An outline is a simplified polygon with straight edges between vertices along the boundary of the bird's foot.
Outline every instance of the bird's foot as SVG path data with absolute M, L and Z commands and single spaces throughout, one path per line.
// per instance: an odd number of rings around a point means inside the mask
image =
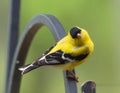
M 72 69 L 72 71 L 68 70 L 67 73 L 68 71 L 67 76 L 67 78 L 69 78 L 76 81 L 77 82 L 79 82 L 78 78 L 73 71 Z

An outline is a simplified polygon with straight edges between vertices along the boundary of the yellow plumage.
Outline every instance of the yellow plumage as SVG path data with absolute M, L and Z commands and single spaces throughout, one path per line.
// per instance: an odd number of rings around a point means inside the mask
M 81 29 L 82 38 L 79 38 L 73 39 L 70 34 L 69 32 L 68 35 L 59 41 L 56 45 L 49 53 L 49 54 L 58 51 L 56 50 L 61 50 L 65 52 L 63 53 L 68 53 L 72 55 L 73 56 L 75 56 L 86 53 L 87 52 L 89 52 L 89 55 L 84 59 L 80 61 L 71 62 L 67 64 L 58 65 L 56 66 L 62 68 L 66 70 L 71 70 L 76 66 L 77 66 L 86 61 L 86 60 L 92 53 L 94 49 L 94 45 L 87 31 L 81 28 L 77 27 L 77 28 Z

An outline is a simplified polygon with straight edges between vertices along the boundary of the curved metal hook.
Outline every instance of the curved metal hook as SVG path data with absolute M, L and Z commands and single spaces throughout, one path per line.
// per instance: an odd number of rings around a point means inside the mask
M 21 74 L 19 70 L 18 72 L 18 68 L 24 64 L 25 63 L 25 59 L 31 42 L 33 38 L 38 30 L 39 29 L 44 25 L 47 26 L 52 33 L 56 41 L 60 40 L 60 39 L 66 35 L 65 31 L 61 24 L 60 23 L 55 17 L 51 15 L 46 15 L 43 14 L 39 15 L 32 19 L 28 25 L 26 27 L 23 32 L 23 34 L 20 39 L 18 43 L 17 48 L 14 55 L 13 62 L 10 75 L 8 84 L 9 84 L 8 86 L 7 93 L 19 93 L 20 84 L 21 80 Z M 77 91 L 76 82 L 72 80 L 66 79 L 66 75 L 64 71 L 65 82 L 66 88 L 66 93 L 77 93 Z

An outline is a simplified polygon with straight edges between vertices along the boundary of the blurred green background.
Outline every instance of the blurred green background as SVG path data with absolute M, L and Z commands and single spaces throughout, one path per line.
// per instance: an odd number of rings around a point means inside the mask
M 120 36 L 119 26 L 120 20 L 120 13 L 119 8 L 120 0 L 65 0 L 58 0 L 60 1 L 54 0 L 21 0 L 20 23 L 20 34 L 21 36 L 23 30 L 26 25 L 35 15 L 40 14 L 51 14 L 57 17 L 64 27 L 67 33 L 71 27 L 76 26 L 82 27 L 86 29 L 87 29 L 93 40 L 95 45 L 95 49 L 94 54 L 90 57 L 88 61 L 80 66 L 76 67 L 76 71 L 77 75 L 79 78 L 78 88 L 79 92 L 80 93 L 80 86 L 84 81 L 89 80 L 94 80 L 97 84 L 97 93 L 119 93 L 120 91 L 120 60 L 119 62 L 120 54 L 120 42 L 119 44 Z M 30 73 L 25 75 L 22 80 L 21 91 L 20 93 L 55 93 L 65 93 L 64 90 L 63 72 L 59 69 L 48 67 L 49 68 L 43 67 L 35 70 Z M 4 89 L 5 79 L 6 66 L 7 52 L 8 35 L 9 27 L 9 15 L 10 1 L 6 0 L 0 0 L 0 57 L 1 61 L 0 70 L 0 93 L 3 93 Z M 51 34 L 46 27 L 43 27 L 37 34 L 34 39 L 31 46 L 26 60 L 26 64 L 31 62 L 37 58 L 48 48 L 55 43 L 55 42 Z

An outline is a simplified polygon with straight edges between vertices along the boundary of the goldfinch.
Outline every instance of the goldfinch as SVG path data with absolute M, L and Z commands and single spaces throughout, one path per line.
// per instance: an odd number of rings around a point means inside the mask
M 71 71 L 73 70 L 75 66 L 77 66 L 86 61 L 86 60 L 92 53 L 94 49 L 94 45 L 87 31 L 81 28 L 77 27 L 73 27 L 72 30 L 71 28 L 69 33 L 68 31 L 68 35 L 63 38 L 48 50 L 39 58 L 32 63 L 23 67 L 19 68 L 20 71 L 22 71 L 22 74 L 28 73 L 30 71 L 39 67 L 44 66 L 53 66 L 61 68 L 65 70 Z M 74 75 L 73 76 L 74 78 Z

